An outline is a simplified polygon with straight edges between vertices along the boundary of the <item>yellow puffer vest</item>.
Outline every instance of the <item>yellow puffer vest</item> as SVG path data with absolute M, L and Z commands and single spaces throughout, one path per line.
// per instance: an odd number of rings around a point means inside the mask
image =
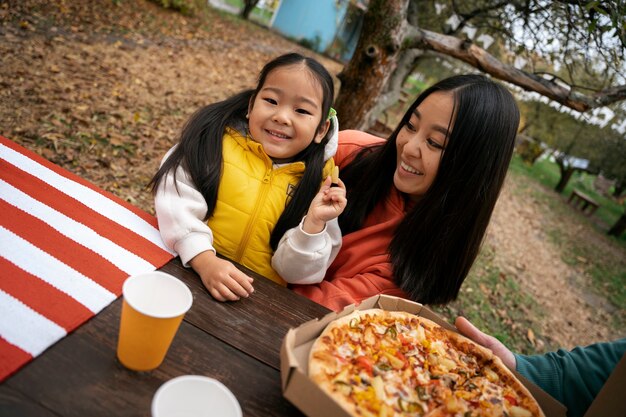
M 269 243 L 271 234 L 286 205 L 289 195 L 302 177 L 305 166 L 304 162 L 295 162 L 274 169 L 271 159 L 263 151 L 262 145 L 229 129 L 225 134 L 223 140 L 223 170 L 218 192 L 218 197 L 214 212 L 208 222 L 214 237 L 213 247 L 222 255 L 282 285 L 287 284 L 271 267 L 272 250 Z M 324 165 L 323 178 L 330 174 L 334 166 L 332 158 Z

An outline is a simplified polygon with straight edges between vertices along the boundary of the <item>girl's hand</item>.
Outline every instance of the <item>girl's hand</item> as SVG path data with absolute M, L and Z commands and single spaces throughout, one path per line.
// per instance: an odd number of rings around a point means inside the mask
M 327 221 L 337 218 L 341 214 L 345 208 L 347 203 L 346 194 L 346 189 L 344 184 L 339 178 L 336 186 L 331 187 L 331 178 L 329 175 L 324 182 L 320 190 L 311 203 L 303 224 L 303 230 L 308 233 L 313 234 L 321 232 L 324 228 Z
M 212 296 L 219 301 L 234 301 L 238 300 L 242 297 L 247 298 L 254 290 L 252 285 L 253 279 L 238 269 L 230 262 L 220 258 L 212 251 L 206 251 L 199 254 L 189 262 L 192 267 L 199 275 L 204 285 Z

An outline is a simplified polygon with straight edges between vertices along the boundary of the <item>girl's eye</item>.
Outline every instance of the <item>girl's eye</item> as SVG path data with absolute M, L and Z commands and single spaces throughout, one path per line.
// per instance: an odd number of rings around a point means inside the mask
M 414 132 L 416 131 L 415 125 L 410 121 L 408 121 L 405 126 L 409 131 Z
M 301 114 L 310 115 L 311 115 L 311 112 L 307 111 L 309 110 L 301 109 L 296 109 L 296 112 Z
M 428 144 L 429 145 L 436 149 L 444 149 L 444 146 L 440 144 L 434 140 L 430 138 L 426 140 Z
M 263 100 L 271 104 L 276 105 L 277 103 L 277 101 L 271 98 L 264 98 Z

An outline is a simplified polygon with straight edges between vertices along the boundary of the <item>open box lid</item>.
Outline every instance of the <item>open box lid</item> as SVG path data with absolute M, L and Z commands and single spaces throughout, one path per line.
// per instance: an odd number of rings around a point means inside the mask
M 342 311 L 338 313 L 330 313 L 321 318 L 312 320 L 288 331 L 281 348 L 281 375 L 283 394 L 286 398 L 306 414 L 310 416 L 335 416 L 348 417 L 347 413 L 330 397 L 319 388 L 307 375 L 309 352 L 314 342 L 324 329 L 331 321 L 349 314 L 356 310 L 375 308 L 393 311 L 404 311 L 430 319 L 445 328 L 457 332 L 456 328 L 441 318 L 435 313 L 423 305 L 405 299 L 384 295 L 378 295 L 367 299 L 357 306 L 349 305 Z M 538 387 L 527 380 L 517 372 L 513 371 L 517 378 L 526 386 L 537 401 L 547 417 L 565 417 L 566 413 L 565 407 Z

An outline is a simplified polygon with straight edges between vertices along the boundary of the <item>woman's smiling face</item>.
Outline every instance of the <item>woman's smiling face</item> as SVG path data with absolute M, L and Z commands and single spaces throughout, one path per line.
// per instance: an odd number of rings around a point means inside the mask
M 417 107 L 406 124 L 401 129 L 396 137 L 397 165 L 394 175 L 394 185 L 400 191 L 409 195 L 412 199 L 416 200 L 423 196 L 433 183 L 452 128 L 451 120 L 454 104 L 454 98 L 451 92 L 434 92 L 424 99 Z

